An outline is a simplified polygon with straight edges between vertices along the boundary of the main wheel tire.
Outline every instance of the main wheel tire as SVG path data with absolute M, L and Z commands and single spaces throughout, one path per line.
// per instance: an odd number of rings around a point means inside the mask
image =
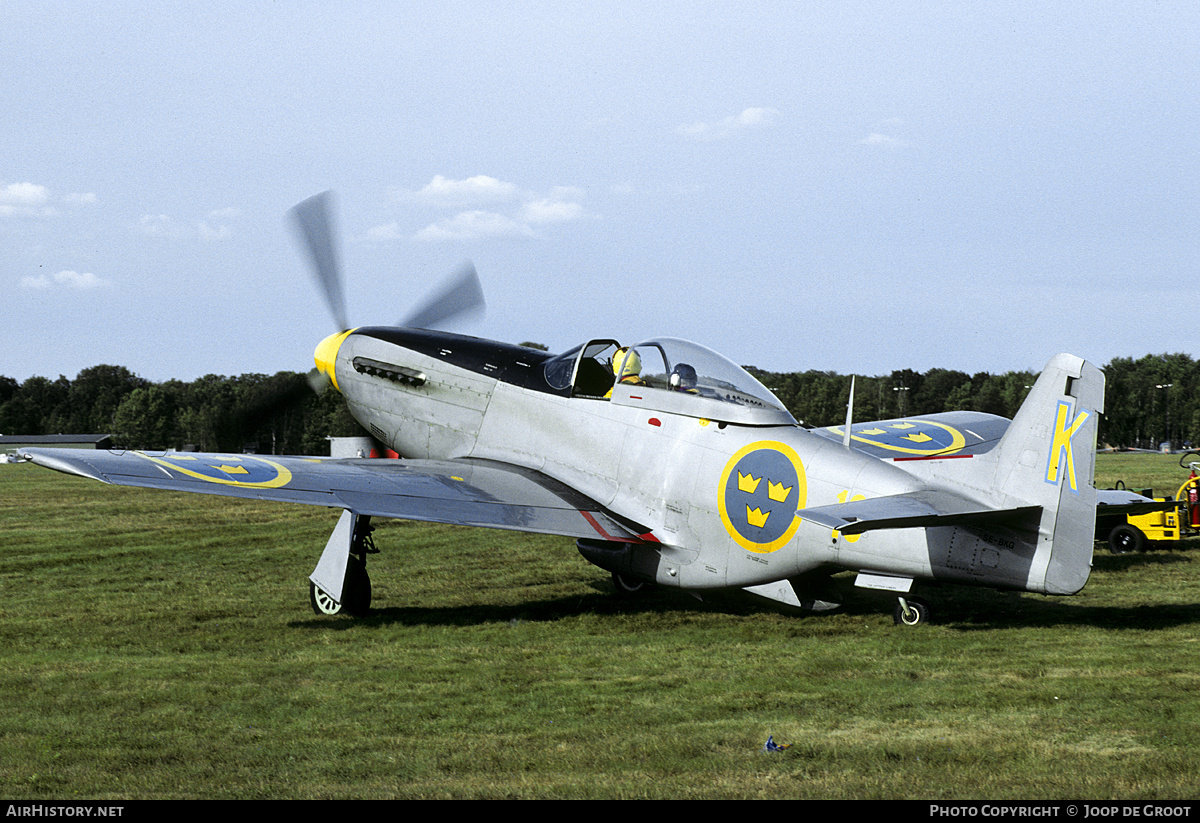
M 1124 554 L 1144 551 L 1146 547 L 1145 535 L 1138 529 L 1126 523 L 1115 526 L 1110 533 L 1108 543 L 1113 554 Z
M 928 623 L 930 618 L 930 612 L 927 604 L 920 600 L 906 599 L 907 611 L 904 604 L 897 602 L 894 614 L 894 625 L 913 626 L 922 625 Z
M 641 579 L 625 576 L 618 572 L 612 572 L 612 580 L 617 596 L 623 598 L 633 598 L 642 596 L 648 592 L 654 585 Z
M 369 576 L 364 567 L 356 570 L 352 568 L 344 585 L 343 598 L 341 602 L 336 601 L 326 592 L 318 587 L 310 581 L 310 604 L 315 614 L 330 615 L 346 614 L 354 616 L 363 616 L 369 613 L 371 602 L 371 586 Z
M 315 614 L 322 615 L 336 615 L 342 613 L 343 609 L 342 604 L 332 598 L 330 595 L 310 581 L 310 604 Z
M 343 607 L 344 612 L 353 616 L 366 616 L 370 611 L 372 593 L 370 579 L 365 567 L 360 567 L 355 571 L 351 573 L 350 578 L 346 582 Z

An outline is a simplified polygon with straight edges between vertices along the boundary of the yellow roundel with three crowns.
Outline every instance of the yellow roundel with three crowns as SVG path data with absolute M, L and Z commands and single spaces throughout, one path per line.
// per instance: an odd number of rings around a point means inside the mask
M 275 461 L 252 455 L 229 455 L 205 453 L 169 452 L 156 457 L 142 452 L 133 453 L 158 465 L 197 480 L 224 485 L 251 488 L 278 488 L 286 485 L 292 480 L 292 474 L 286 467 Z
M 775 552 L 791 539 L 801 521 L 794 513 L 805 505 L 807 497 L 806 476 L 801 459 L 792 448 L 778 441 L 756 441 L 739 450 L 727 463 L 722 474 L 718 491 L 718 510 L 723 523 L 733 539 L 744 548 L 755 553 Z

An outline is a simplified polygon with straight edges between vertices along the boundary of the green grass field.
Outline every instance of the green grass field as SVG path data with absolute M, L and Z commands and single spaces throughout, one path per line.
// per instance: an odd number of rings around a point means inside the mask
M 31 799 L 262 798 L 892 798 L 1041 799 L 1194 798 L 1200 791 L 1200 671 L 1200 537 L 1138 555 L 1115 556 L 1098 547 L 1092 579 L 1079 597 L 1054 598 L 947 587 L 930 593 L 935 624 L 910 630 L 892 626 L 891 599 L 853 590 L 839 613 L 797 618 L 736 593 L 698 599 L 672 591 L 633 604 L 613 599 L 607 576 L 578 557 L 571 540 L 392 521 L 379 525 L 371 567 L 375 609 L 370 618 L 318 618 L 308 609 L 307 578 L 336 520 L 337 511 L 109 487 L 27 466 L 0 466 L 0 527 L 4 536 L 0 581 L 0 796 Z M 1097 485 L 1175 487 L 1185 476 L 1174 457 L 1101 456 Z M 772 755 L 760 750 L 769 733 L 792 748 Z

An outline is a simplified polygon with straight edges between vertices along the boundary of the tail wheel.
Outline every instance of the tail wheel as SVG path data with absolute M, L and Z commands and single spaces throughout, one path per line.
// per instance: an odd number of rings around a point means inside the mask
M 929 622 L 930 614 L 928 605 L 922 601 L 903 598 L 899 598 L 894 613 L 894 625 L 913 626 L 922 625 Z

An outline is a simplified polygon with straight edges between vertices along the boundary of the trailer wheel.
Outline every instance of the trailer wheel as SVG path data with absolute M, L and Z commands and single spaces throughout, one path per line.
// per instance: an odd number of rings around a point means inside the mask
M 1146 538 L 1140 530 L 1126 523 L 1115 526 L 1110 533 L 1108 543 L 1113 554 L 1123 554 L 1146 551 Z

